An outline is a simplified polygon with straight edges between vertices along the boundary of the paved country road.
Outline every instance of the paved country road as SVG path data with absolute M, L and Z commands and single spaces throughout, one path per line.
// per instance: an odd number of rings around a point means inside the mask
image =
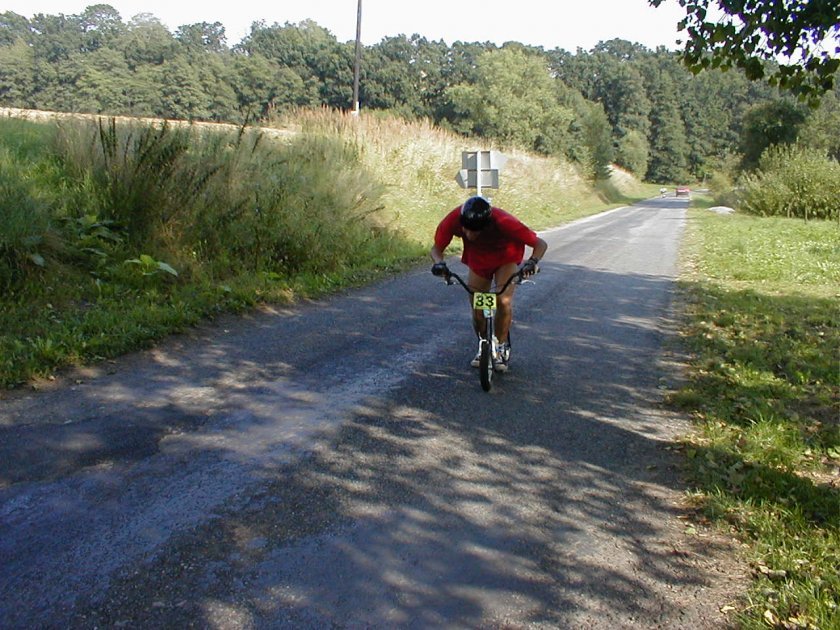
M 743 573 L 724 541 L 686 533 L 675 441 L 688 430 L 687 422 L 662 408 L 663 389 L 677 376 L 667 352 L 677 253 L 685 221 L 686 201 L 669 198 L 620 209 L 543 233 L 550 247 L 536 284 L 518 288 L 511 369 L 485 394 L 468 362 L 475 351 L 463 289 L 448 287 L 422 269 L 326 300 L 226 319 L 171 339 L 157 348 L 66 377 L 42 392 L 19 392 L 0 400 L 0 627 L 404 628 L 714 628 L 727 624 L 719 610 L 739 593 Z

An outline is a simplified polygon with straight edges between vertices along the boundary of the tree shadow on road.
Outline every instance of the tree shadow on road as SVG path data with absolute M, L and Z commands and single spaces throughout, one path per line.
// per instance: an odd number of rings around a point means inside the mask
M 679 459 L 671 449 L 686 425 L 661 408 L 663 366 L 658 361 L 667 332 L 660 316 L 667 306 L 669 280 L 556 265 L 545 270 L 565 278 L 551 291 L 519 292 L 514 367 L 485 395 L 464 359 L 469 332 L 447 331 L 432 360 L 407 365 L 410 377 L 354 404 L 352 414 L 308 448 L 301 461 L 253 469 L 252 485 L 193 530 L 177 533 L 142 564 L 115 572 L 108 591 L 77 605 L 75 620 L 98 624 L 178 625 L 214 626 L 223 618 L 233 627 L 501 627 L 534 624 L 552 627 L 721 626 L 716 604 L 738 578 L 717 564 L 727 548 L 711 538 L 701 540 L 683 535 Z M 306 385 L 314 407 L 352 374 L 308 374 L 309 359 L 263 364 L 261 369 Z M 271 427 L 283 420 L 276 407 L 253 407 L 249 424 Z M 271 389 L 258 383 L 238 389 L 237 403 L 272 397 Z M 386 313 L 401 316 L 395 304 L 361 300 L 370 322 Z M 373 329 L 385 361 L 394 359 L 390 345 L 395 330 Z M 246 459 L 249 453 L 215 444 L 206 446 L 229 459 Z M 159 396 L 177 381 L 170 375 L 150 385 Z M 199 358 L 206 361 L 235 350 L 222 344 Z M 193 361 L 176 367 L 200 375 L 207 367 Z M 613 304 L 608 316 L 597 316 L 602 303 Z M 421 338 L 440 327 L 426 322 Z

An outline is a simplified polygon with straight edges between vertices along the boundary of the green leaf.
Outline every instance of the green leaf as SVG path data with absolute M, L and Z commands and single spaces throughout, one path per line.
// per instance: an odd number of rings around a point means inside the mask
M 753 80 L 761 79 L 764 75 L 764 69 L 762 64 L 757 58 L 749 58 L 744 64 L 744 70 L 748 79 Z
M 36 253 L 32 253 L 27 256 L 34 264 L 40 267 L 45 267 L 45 259 L 40 255 Z
M 156 266 L 161 270 L 172 275 L 177 277 L 178 275 L 177 271 L 172 267 L 165 262 L 159 261 Z

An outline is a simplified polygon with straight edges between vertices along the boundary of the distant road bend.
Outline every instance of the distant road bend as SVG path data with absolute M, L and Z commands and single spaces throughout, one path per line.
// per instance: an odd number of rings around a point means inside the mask
M 686 535 L 674 441 L 689 428 L 661 405 L 663 391 L 676 375 L 667 350 L 677 257 L 687 201 L 662 197 L 542 233 L 550 247 L 535 284 L 518 287 L 511 368 L 484 394 L 469 363 L 474 347 L 464 292 L 430 276 L 427 267 L 317 302 L 224 319 L 117 362 L 67 377 L 45 391 L 16 393 L 0 402 L 0 628 L 174 627 L 237 628 L 399 627 L 404 628 L 717 628 L 726 624 L 719 610 L 740 587 L 729 549 L 713 537 Z

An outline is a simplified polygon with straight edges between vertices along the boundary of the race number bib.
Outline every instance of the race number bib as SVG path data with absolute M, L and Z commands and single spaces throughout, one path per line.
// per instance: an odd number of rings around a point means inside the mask
M 473 307 L 477 310 L 483 310 L 488 309 L 492 310 L 496 309 L 496 299 L 497 297 L 495 293 L 479 293 L 477 292 L 473 294 Z

